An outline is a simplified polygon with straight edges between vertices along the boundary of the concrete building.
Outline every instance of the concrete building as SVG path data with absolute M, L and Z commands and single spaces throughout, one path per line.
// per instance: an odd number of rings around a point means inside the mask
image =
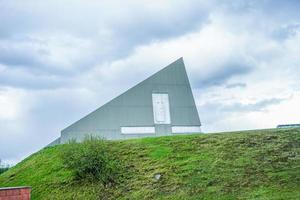
M 81 142 L 87 135 L 99 136 L 110 140 L 114 140 L 144 137 L 161 136 L 179 134 L 201 133 L 201 125 L 197 110 L 183 60 L 184 59 L 180 58 L 166 67 L 130 89 L 81 119 L 61 131 L 61 136 L 49 145 L 53 145 L 68 142 L 71 138 Z

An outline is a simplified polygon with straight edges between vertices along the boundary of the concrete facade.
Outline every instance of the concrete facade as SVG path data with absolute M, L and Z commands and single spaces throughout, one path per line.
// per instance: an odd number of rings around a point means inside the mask
M 61 137 L 49 144 L 54 145 L 67 142 L 72 139 L 82 141 L 88 135 L 93 135 L 102 137 L 111 140 L 115 140 L 133 138 L 158 136 L 189 133 L 199 133 L 201 124 L 196 107 L 189 81 L 182 57 L 176 61 L 125 92 L 99 108 L 61 131 Z

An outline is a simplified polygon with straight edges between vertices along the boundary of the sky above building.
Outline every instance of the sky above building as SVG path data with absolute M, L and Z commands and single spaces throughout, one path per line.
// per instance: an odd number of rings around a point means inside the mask
M 290 123 L 300 123 L 300 0 L 235 0 L 231 1 L 213 0 L 184 0 L 140 1 L 136 0 L 120 1 L 39 0 L 0 0 L 0 159 L 8 163 L 15 163 L 43 147 L 58 137 L 61 130 L 126 90 L 177 59 L 183 57 L 190 80 L 204 132 L 214 132 L 249 129 L 272 128 L 279 124 Z

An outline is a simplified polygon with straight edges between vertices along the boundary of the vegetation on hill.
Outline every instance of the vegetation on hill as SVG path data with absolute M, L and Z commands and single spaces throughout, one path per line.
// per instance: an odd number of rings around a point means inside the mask
M 4 173 L 0 175 L 0 186 L 14 186 L 27 185 L 32 186 L 32 199 L 159 199 L 290 199 L 300 199 L 300 129 L 275 129 L 273 130 L 263 130 L 216 134 L 206 134 L 149 138 L 121 141 L 107 142 L 107 149 L 115 159 L 119 160 L 122 166 L 121 173 L 116 184 L 107 185 L 99 181 L 88 181 L 84 179 L 78 180 L 74 179 L 74 171 L 66 167 L 61 154 L 68 148 L 68 144 L 46 148 L 32 155 Z
M 104 140 L 100 138 L 91 137 L 87 137 L 82 143 L 76 143 L 75 141 L 71 141 L 67 146 L 66 144 L 64 150 L 60 152 L 64 166 L 73 172 L 73 179 L 79 181 L 84 181 L 97 182 L 99 181 L 105 185 L 110 184 L 116 183 L 121 172 L 121 165 L 118 160 L 114 157 L 114 154 L 110 151 L 108 147 L 109 143 Z

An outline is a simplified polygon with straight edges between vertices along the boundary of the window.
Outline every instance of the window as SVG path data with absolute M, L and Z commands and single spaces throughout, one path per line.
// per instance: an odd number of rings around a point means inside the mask
M 199 126 L 173 126 L 172 129 L 172 133 L 200 133 L 201 131 L 201 127 Z
M 154 134 L 155 132 L 155 127 L 121 127 L 121 133 L 124 134 Z

